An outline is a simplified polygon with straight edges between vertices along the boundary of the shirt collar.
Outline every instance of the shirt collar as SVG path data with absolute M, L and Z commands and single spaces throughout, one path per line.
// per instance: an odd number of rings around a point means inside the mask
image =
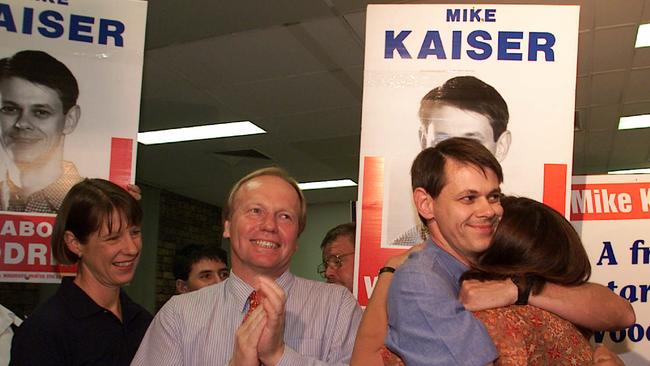
M 254 289 L 252 286 L 245 282 L 232 271 L 230 275 L 225 281 L 224 285 L 228 293 L 233 296 L 238 307 L 243 313 L 247 308 L 248 298 Z M 295 276 L 287 270 L 279 277 L 275 280 L 285 292 L 285 294 L 288 294 L 295 280 Z
M 61 295 L 62 300 L 65 304 L 67 309 L 71 309 L 71 316 L 79 319 L 90 316 L 105 310 L 91 299 L 84 291 L 73 282 L 74 277 L 63 277 L 61 285 L 58 291 Z
M 74 277 L 63 277 L 61 285 L 59 289 L 61 293 L 63 301 L 68 309 L 75 309 L 71 312 L 71 316 L 79 319 L 91 316 L 95 314 L 108 311 L 99 305 L 79 287 L 74 282 Z M 138 305 L 134 303 L 121 288 L 119 297 L 122 310 L 122 322 L 127 325 L 133 318 L 137 316 L 139 309 Z
M 451 255 L 441 248 L 430 238 L 427 243 L 427 250 L 433 251 L 443 265 L 443 269 L 448 272 L 451 277 L 456 280 L 456 285 L 459 286 L 458 282 L 462 274 L 469 269 L 467 266 Z

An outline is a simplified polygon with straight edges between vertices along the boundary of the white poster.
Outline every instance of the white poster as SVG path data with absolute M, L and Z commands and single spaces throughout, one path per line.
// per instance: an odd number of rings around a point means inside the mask
M 593 176 L 573 177 L 571 205 L 571 221 L 580 235 L 590 258 L 592 269 L 591 281 L 608 286 L 611 290 L 630 301 L 636 313 L 636 324 L 626 330 L 609 332 L 596 332 L 594 336 L 595 341 L 604 343 L 613 350 L 619 353 L 627 365 L 650 365 L 650 306 L 648 302 L 650 295 L 650 175 L 636 175 L 610 176 Z
M 60 268 L 53 262 L 49 242 L 55 215 L 67 191 L 84 177 L 100 177 L 124 185 L 134 181 L 146 18 L 147 2 L 131 0 L 108 1 L 73 0 L 40 1 L 1 0 L 0 7 L 0 97 L 2 104 L 0 111 L 0 235 L 0 281 L 17 282 L 54 282 L 59 280 L 59 272 L 71 270 Z
M 562 212 L 567 212 L 572 153 L 579 6 L 505 5 L 369 5 L 367 15 L 360 167 L 360 204 L 357 264 L 359 300 L 363 305 L 372 289 L 376 272 L 386 258 L 398 249 L 424 240 L 412 201 L 410 182 L 410 165 L 419 151 L 451 136 L 463 136 L 477 139 L 493 152 L 503 166 L 505 180 L 502 188 L 505 193 L 527 196 L 547 203 Z

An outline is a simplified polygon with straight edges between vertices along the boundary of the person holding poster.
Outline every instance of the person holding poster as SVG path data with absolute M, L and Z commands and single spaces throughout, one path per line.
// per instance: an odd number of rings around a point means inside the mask
M 0 60 L 0 96 L 2 103 L 0 110 L 0 153 L 1 209 L 7 211 L 50 213 L 56 213 L 65 195 L 71 187 L 82 179 L 73 163 L 63 160 L 64 137 L 74 131 L 80 118 L 81 110 L 77 103 L 79 90 L 76 78 L 66 66 L 46 52 L 33 50 L 23 50 L 12 56 Z
M 418 113 L 421 124 L 418 133 L 421 148 L 433 147 L 438 143 L 452 137 L 465 137 L 475 139 L 483 145 L 501 162 L 506 156 L 511 143 L 511 133 L 507 129 L 509 118 L 508 106 L 501 94 L 492 86 L 473 76 L 459 76 L 447 80 L 441 85 L 429 91 L 420 101 L 420 108 Z M 415 226 L 393 240 L 392 245 L 402 245 L 411 246 L 428 239 L 428 233 L 425 226 Z
M 72 365 L 122 366 L 130 363 L 152 319 L 151 314 L 130 299 L 121 288 L 132 280 L 139 260 L 142 242 L 140 228 L 143 213 L 136 199 L 129 193 L 115 184 L 102 179 L 86 179 L 72 187 L 64 199 L 57 217 L 52 237 L 52 245 L 54 256 L 59 263 L 78 265 L 76 278 L 65 277 L 56 294 L 34 312 L 17 330 L 12 345 L 10 366 L 46 365 Z
M 579 325 L 593 329 L 623 328 L 634 322 L 634 314 L 629 303 L 602 286 L 590 284 L 567 288 L 549 282 L 540 293 L 530 296 L 527 286 L 517 286 L 509 279 L 485 282 L 465 281 L 465 291 L 458 300 L 460 275 L 467 270 L 490 245 L 493 233 L 503 212 L 500 202 L 501 194 L 499 186 L 503 176 L 499 163 L 486 148 L 472 139 L 454 138 L 422 151 L 413 163 L 412 171 L 413 199 L 421 219 L 433 234 L 421 252 L 415 254 L 396 272 L 391 286 L 388 304 L 389 331 L 386 340 L 387 346 L 401 356 L 408 365 L 453 364 L 489 364 L 497 358 L 497 352 L 485 328 L 469 311 L 528 303 L 550 311 Z M 467 352 L 467 348 L 481 352 Z

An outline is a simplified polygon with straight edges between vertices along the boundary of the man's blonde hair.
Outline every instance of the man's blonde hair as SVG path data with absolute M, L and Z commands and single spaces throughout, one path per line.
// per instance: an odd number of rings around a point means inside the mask
M 252 172 L 245 176 L 235 183 L 230 192 L 222 215 L 223 221 L 230 219 L 233 211 L 234 211 L 234 202 L 236 195 L 242 186 L 249 181 L 255 178 L 263 176 L 274 176 L 283 180 L 292 186 L 298 195 L 300 202 L 299 225 L 299 230 L 298 234 L 300 235 L 306 226 L 306 220 L 307 206 L 305 198 L 297 183 L 284 169 L 277 167 L 267 167 Z

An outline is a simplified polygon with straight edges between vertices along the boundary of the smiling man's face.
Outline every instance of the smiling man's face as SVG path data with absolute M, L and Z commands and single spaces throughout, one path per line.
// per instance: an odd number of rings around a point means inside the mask
M 61 150 L 63 146 L 64 136 L 73 131 L 77 121 L 76 106 L 64 113 L 61 100 L 56 91 L 46 86 L 34 83 L 18 77 L 11 77 L 0 82 L 0 98 L 2 102 L 0 113 L 1 140 L 4 148 L 11 153 L 17 164 L 37 164 L 45 162 Z
M 225 222 L 224 229 L 224 237 L 229 238 L 231 243 L 232 259 L 232 271 L 240 277 L 254 277 L 261 274 L 274 278 L 278 277 L 288 269 L 290 260 L 297 247 L 297 239 L 299 232 L 299 222 L 301 211 L 300 199 L 297 192 L 290 184 L 280 177 L 269 175 L 263 175 L 254 178 L 244 183 L 235 195 L 231 215 Z

